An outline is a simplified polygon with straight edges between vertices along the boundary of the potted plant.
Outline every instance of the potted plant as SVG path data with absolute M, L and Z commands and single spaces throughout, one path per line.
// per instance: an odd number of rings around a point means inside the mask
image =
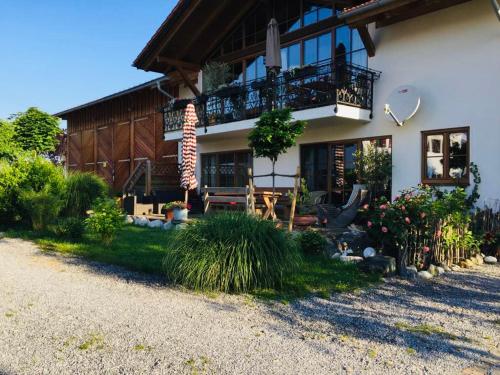
M 189 205 L 184 202 L 180 201 L 174 201 L 168 203 L 163 206 L 163 208 L 166 212 L 166 218 L 168 219 L 167 215 L 170 210 L 172 213 L 172 220 L 177 221 L 185 221 L 188 219 Z
M 312 201 L 311 195 L 308 189 L 307 184 L 305 179 L 301 179 L 301 185 L 300 192 L 301 192 L 297 198 L 296 205 L 296 214 L 293 220 L 294 225 L 299 226 L 309 226 L 313 225 L 317 223 L 317 208 Z M 290 199 L 293 200 L 294 197 L 292 192 L 289 192 Z
M 170 222 L 173 218 L 173 203 L 175 202 L 169 202 L 171 203 L 167 203 L 162 206 L 162 213 L 166 214 L 165 215 L 165 219 Z
M 204 93 L 211 92 L 215 90 L 224 85 L 228 84 L 231 80 L 231 70 L 229 65 L 224 62 L 219 62 L 213 61 L 208 63 L 203 67 L 202 72 L 203 80 L 202 78 L 203 91 Z

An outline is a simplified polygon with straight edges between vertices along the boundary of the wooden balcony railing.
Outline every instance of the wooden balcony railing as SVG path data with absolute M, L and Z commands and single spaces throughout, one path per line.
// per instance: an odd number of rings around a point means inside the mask
M 259 117 L 264 111 L 271 110 L 273 100 L 277 108 L 291 108 L 295 110 L 299 110 L 329 105 L 343 104 L 373 111 L 373 89 L 374 81 L 379 77 L 380 72 L 349 64 L 336 64 L 329 60 L 319 64 L 306 66 L 282 72 L 278 77 L 271 79 L 270 77 L 241 84 L 228 86 L 197 97 L 192 100 L 195 106 L 199 121 L 198 127 L 205 127 Z M 183 110 L 189 100 L 180 100 L 162 109 L 164 117 L 164 132 L 170 132 L 182 129 L 183 119 Z

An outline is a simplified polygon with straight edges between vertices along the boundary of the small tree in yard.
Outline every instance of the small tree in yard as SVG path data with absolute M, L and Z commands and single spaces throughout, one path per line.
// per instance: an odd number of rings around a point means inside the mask
M 273 200 L 275 191 L 275 164 L 279 156 L 291 147 L 296 145 L 297 138 L 302 135 L 306 124 L 304 121 L 296 121 L 292 122 L 292 110 L 288 108 L 284 109 L 276 109 L 262 114 L 257 122 L 255 128 L 249 133 L 249 145 L 253 150 L 255 157 L 265 157 L 270 159 L 272 163 L 272 170 Z
M 32 107 L 25 112 L 19 113 L 11 117 L 15 132 L 14 139 L 23 150 L 34 151 L 41 154 L 46 154 L 54 151 L 59 143 L 58 136 L 62 131 L 59 126 L 59 120 L 55 117 L 36 108 Z

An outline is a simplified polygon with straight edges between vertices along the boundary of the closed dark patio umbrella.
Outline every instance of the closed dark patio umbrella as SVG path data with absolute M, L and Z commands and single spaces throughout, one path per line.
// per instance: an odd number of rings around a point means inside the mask
M 265 65 L 268 71 L 273 71 L 274 73 L 278 73 L 282 66 L 281 54 L 280 37 L 279 26 L 276 19 L 272 18 L 269 23 L 267 28 L 266 43 L 266 48 Z

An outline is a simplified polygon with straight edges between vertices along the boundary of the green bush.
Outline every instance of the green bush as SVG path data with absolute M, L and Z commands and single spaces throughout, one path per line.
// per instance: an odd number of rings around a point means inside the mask
M 24 219 L 31 219 L 31 210 L 30 206 L 22 202 L 21 196 L 23 192 L 31 192 L 36 193 L 44 191 L 48 195 L 59 196 L 64 189 L 64 177 L 62 168 L 56 166 L 49 161 L 42 157 L 30 154 L 19 155 L 14 161 L 9 162 L 0 160 L 0 222 L 8 224 Z
M 121 209 L 118 207 L 117 202 L 111 199 L 102 199 L 98 198 L 92 208 L 93 212 L 85 221 L 86 226 L 89 230 L 92 233 L 99 236 L 101 240 L 104 244 L 110 244 L 113 240 L 116 233 L 124 224 L 124 215 Z
M 306 230 L 298 235 L 297 240 L 304 254 L 311 255 L 324 255 L 326 252 L 327 242 L 324 236 L 319 233 L 315 231 L 310 230 Z
M 32 226 L 34 230 L 42 230 L 46 229 L 47 225 L 53 223 L 57 218 L 62 207 L 62 202 L 59 197 L 55 195 L 47 189 L 37 192 L 32 190 L 22 191 L 20 195 L 20 199 L 27 215 L 30 218 Z
M 300 263 L 301 259 L 299 250 L 296 244 L 286 232 L 276 228 L 274 223 L 241 213 L 232 213 L 216 214 L 199 221 L 176 233 L 172 239 L 167 245 L 167 255 L 164 260 L 164 267 L 168 277 L 172 280 L 193 289 L 200 290 L 231 292 L 246 292 L 261 288 L 274 288 L 282 285 L 283 277 L 286 272 L 292 272 Z
M 66 218 L 62 218 L 57 221 L 53 228 L 54 233 L 58 236 L 76 240 L 80 239 L 83 236 L 85 229 L 84 221 L 78 217 L 70 217 Z
M 69 175 L 66 180 L 65 195 L 65 202 L 64 213 L 68 216 L 77 216 L 84 217 L 86 213 L 92 206 L 97 199 L 107 198 L 109 191 L 108 186 L 104 180 L 95 174 L 79 172 L 76 172 Z

